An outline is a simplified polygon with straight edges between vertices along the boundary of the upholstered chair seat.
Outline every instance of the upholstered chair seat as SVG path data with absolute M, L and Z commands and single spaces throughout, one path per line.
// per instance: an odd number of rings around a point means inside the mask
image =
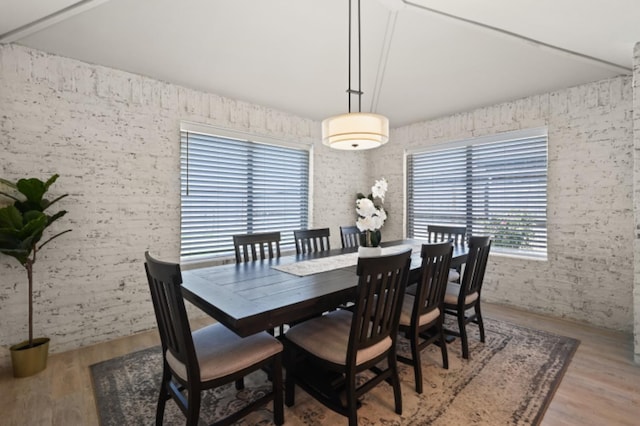
M 414 296 L 406 294 L 403 302 L 399 325 L 404 326 L 409 326 L 411 323 L 411 318 L 415 300 Z M 440 315 L 442 311 L 438 307 L 420 316 L 418 322 L 420 326 L 430 323 L 437 319 Z
M 346 365 L 346 356 L 352 319 L 352 312 L 345 310 L 337 310 L 292 327 L 286 334 L 288 339 L 315 356 L 340 365 Z M 356 366 L 361 364 L 377 357 L 387 351 L 393 342 L 388 335 L 386 338 L 372 346 L 358 351 L 356 358 Z
M 445 303 L 453 305 L 457 304 L 461 288 L 460 284 L 449 282 L 447 285 L 445 296 Z M 478 293 L 477 291 L 467 295 L 464 300 L 464 304 L 466 305 L 470 304 L 475 301 L 478 297 Z
M 247 368 L 282 351 L 282 344 L 268 333 L 263 332 L 244 338 L 239 336 L 219 323 L 215 323 L 192 332 L 196 354 L 200 368 L 201 381 L 207 381 L 222 377 Z M 166 355 L 167 362 L 173 371 L 183 380 L 187 380 L 186 366 L 174 357 L 171 352 L 167 350 Z

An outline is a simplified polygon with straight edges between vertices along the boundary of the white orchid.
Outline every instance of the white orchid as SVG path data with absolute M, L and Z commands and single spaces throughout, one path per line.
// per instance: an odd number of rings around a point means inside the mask
M 380 198 L 381 201 L 384 202 L 384 198 L 387 190 L 388 188 L 388 184 L 387 180 L 383 177 L 383 178 L 375 182 L 371 189 L 372 196 L 375 198 Z
M 366 233 L 365 245 L 378 245 L 380 236 L 379 229 L 383 226 L 387 216 L 386 212 L 382 206 L 376 204 L 375 199 L 379 199 L 383 203 L 388 186 L 387 180 L 383 178 L 375 182 L 371 189 L 371 194 L 367 197 L 360 193 L 359 197 L 356 201 L 356 211 L 358 215 L 356 225 L 361 232 Z M 371 233 L 377 233 L 377 237 L 374 235 Z
M 377 209 L 373 202 L 367 198 L 361 198 L 356 201 L 356 211 L 360 217 L 368 217 L 377 214 Z

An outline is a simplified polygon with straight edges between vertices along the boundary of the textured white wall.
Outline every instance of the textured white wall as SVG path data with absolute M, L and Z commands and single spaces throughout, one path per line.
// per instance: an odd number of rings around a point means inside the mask
M 635 256 L 634 269 L 634 287 L 633 291 L 634 321 L 634 359 L 637 364 L 640 364 L 640 43 L 636 43 L 634 51 L 633 92 L 633 115 L 634 137 L 634 182 L 635 186 L 634 195 L 635 226 L 634 231 L 634 252 Z
M 392 206 L 401 206 L 404 202 L 402 191 L 395 190 L 403 187 L 403 150 L 503 132 L 544 126 L 548 126 L 548 261 L 537 261 L 494 255 L 490 258 L 483 293 L 484 300 L 511 305 L 551 316 L 564 317 L 630 333 L 633 327 L 633 266 L 634 261 L 633 164 L 632 81 L 630 77 L 620 77 L 514 101 L 400 128 L 392 131 L 392 142 L 372 154 L 372 163 L 385 170 L 390 180 Z M 385 238 L 401 237 L 404 226 L 401 215 L 394 214 L 384 228 Z
M 149 249 L 164 260 L 179 259 L 179 120 L 188 120 L 307 144 L 315 142 L 313 162 L 315 169 L 313 210 L 314 225 L 331 227 L 334 245 L 339 246 L 339 226 L 353 221 L 353 200 L 361 185 L 366 156 L 356 153 L 338 153 L 319 144 L 319 123 L 262 107 L 184 88 L 128 73 L 85 63 L 13 45 L 0 45 L 0 144 L 2 155 L 0 177 L 12 180 L 34 176 L 44 179 L 57 172 L 61 176 L 51 189 L 53 194 L 70 193 L 58 206 L 70 212 L 54 228 L 74 230 L 44 248 L 35 266 L 35 335 L 52 337 L 51 350 L 57 352 L 141 331 L 155 326 L 142 260 L 144 251 Z M 0 346 L 6 347 L 27 338 L 26 273 L 14 259 L 0 255 Z M 8 350 L 0 352 L 0 366 L 8 361 Z

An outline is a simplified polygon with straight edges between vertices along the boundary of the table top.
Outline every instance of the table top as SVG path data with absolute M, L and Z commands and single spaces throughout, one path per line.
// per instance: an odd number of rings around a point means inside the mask
M 357 252 L 357 249 L 336 249 L 325 252 L 286 256 L 275 259 L 226 265 L 183 271 L 183 294 L 186 299 L 239 335 L 243 337 L 330 310 L 353 299 L 358 281 L 355 265 L 305 276 L 299 276 L 277 270 L 273 266 Z M 421 263 L 420 253 L 413 249 L 410 280 L 417 280 Z M 466 247 L 455 247 L 451 266 L 465 263 L 468 251 Z M 416 245 L 424 242 L 420 240 L 400 240 L 382 244 L 386 247 L 397 245 Z

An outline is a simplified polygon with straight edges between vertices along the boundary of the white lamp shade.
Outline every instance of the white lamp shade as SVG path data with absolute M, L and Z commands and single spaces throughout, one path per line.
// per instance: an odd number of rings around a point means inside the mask
M 354 112 L 330 117 L 322 121 L 322 140 L 324 144 L 332 148 L 346 150 L 364 150 L 378 147 L 389 141 L 389 121 L 385 116 L 369 113 Z

